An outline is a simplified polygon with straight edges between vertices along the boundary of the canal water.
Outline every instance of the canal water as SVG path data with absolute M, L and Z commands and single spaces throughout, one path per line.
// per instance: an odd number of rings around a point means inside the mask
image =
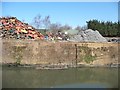
M 2 87 L 5 88 L 114 88 L 118 87 L 118 69 L 116 68 L 72 68 L 65 70 L 37 70 L 33 68 L 29 68 L 13 67 L 2 67 Z

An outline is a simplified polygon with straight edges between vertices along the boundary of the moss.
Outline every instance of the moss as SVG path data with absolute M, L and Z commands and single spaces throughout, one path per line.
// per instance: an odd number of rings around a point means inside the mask
M 89 55 L 85 55 L 84 57 L 84 61 L 87 63 L 93 62 L 95 60 L 96 56 Z
M 91 49 L 89 47 L 85 46 L 81 46 L 79 47 L 80 51 L 84 51 L 84 53 L 89 54 L 91 53 Z
M 92 56 L 91 53 L 92 50 L 90 50 L 92 49 L 86 46 L 79 46 L 80 55 L 80 59 L 81 61 L 85 61 L 87 63 L 93 62 L 96 58 L 96 56 Z
M 22 47 L 18 47 L 17 46 L 13 47 L 14 52 L 13 55 L 13 56 L 16 61 L 15 64 L 18 65 L 20 65 L 22 58 L 23 58 L 22 53 L 23 48 Z
M 15 56 L 17 66 L 18 65 L 20 65 L 22 59 L 22 55 L 19 54 L 18 56 Z

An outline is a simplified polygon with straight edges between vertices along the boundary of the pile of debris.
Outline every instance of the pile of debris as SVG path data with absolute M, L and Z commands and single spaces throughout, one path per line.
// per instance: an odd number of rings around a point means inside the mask
M 98 30 L 94 31 L 91 29 L 87 29 L 89 30 L 81 31 L 77 34 L 79 35 L 76 35 L 70 38 L 70 41 L 79 42 L 107 42 L 107 40 L 97 31 Z
M 44 39 L 44 37 L 40 32 L 36 31 L 36 29 L 35 28 L 31 26 L 26 23 L 24 23 L 20 21 L 15 17 L 3 17 L 1 18 L 0 19 L 0 38 L 7 39 L 11 38 L 18 39 Z
M 26 23 L 24 23 L 19 20 L 15 17 L 3 17 L 1 18 L 0 19 L 0 38 L 5 39 L 13 38 L 16 39 L 51 39 L 49 40 L 53 39 L 68 40 L 68 38 L 66 34 L 60 34 L 60 32 L 57 33 L 59 34 L 46 34 L 45 36 L 43 35 L 33 27 L 29 25 Z M 98 31 L 94 31 L 90 29 L 84 31 L 82 31 L 70 38 L 70 41 L 81 42 L 107 42 L 107 41 Z

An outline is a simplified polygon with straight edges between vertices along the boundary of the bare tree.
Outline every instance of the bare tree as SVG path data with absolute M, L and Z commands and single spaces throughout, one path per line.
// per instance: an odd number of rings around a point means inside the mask
M 87 30 L 88 29 L 86 25 L 85 25 L 80 28 L 83 30 Z
M 60 28 L 63 30 L 68 30 L 72 29 L 72 27 L 66 24 Z
M 50 24 L 50 29 L 55 33 L 59 31 L 61 27 L 61 24 L 57 23 L 52 23 L 54 24 Z
M 78 25 L 79 26 L 75 27 L 75 30 L 81 30 L 81 27 Z
M 42 23 L 41 15 L 39 13 L 38 15 L 34 17 L 33 23 L 37 29 L 39 29 Z
M 46 16 L 43 20 L 43 24 L 45 28 L 45 29 L 49 29 L 51 21 L 50 23 L 50 16 Z

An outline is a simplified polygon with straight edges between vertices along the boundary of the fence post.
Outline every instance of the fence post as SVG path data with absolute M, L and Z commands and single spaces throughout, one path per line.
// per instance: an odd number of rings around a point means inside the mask
M 75 57 L 75 64 L 77 68 L 77 61 L 78 55 L 77 44 L 75 44 L 75 48 L 76 52 Z

